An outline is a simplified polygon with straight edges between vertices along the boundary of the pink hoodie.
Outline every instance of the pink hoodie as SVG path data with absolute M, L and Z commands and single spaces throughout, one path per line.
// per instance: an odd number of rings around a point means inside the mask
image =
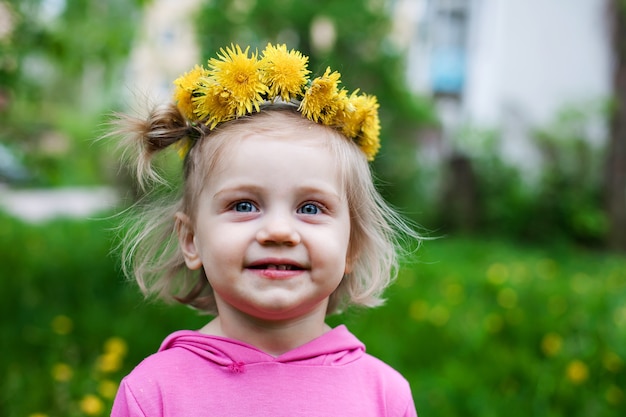
M 240 341 L 206 335 L 193 331 L 176 331 L 164 341 L 158 353 L 147 358 L 134 369 L 122 382 L 113 407 L 111 416 L 184 417 L 219 416 L 270 416 L 274 417 L 319 416 L 365 417 L 370 416 L 417 416 L 408 383 L 399 373 L 379 360 L 365 353 L 365 346 L 343 326 L 339 326 L 316 339 L 278 357 L 274 357 Z

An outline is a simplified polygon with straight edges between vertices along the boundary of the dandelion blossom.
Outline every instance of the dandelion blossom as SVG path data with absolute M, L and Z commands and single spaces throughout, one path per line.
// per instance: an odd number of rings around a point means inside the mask
M 115 372 L 121 369 L 123 362 L 123 357 L 116 353 L 112 352 L 108 352 L 101 355 L 97 358 L 96 365 L 97 369 L 101 372 L 106 373 L 110 373 Z
M 98 396 L 91 394 L 86 394 L 80 402 L 80 407 L 81 411 L 90 416 L 94 416 L 102 414 L 104 411 L 104 404 L 102 400 Z
M 552 357 L 558 354 L 562 350 L 563 340 L 561 336 L 556 333 L 550 332 L 543 337 L 541 341 L 541 349 L 547 357 Z
M 253 109 L 258 112 L 260 104 L 263 100 L 261 96 L 267 92 L 267 87 L 262 83 L 260 75 L 260 62 L 257 60 L 256 53 L 248 57 L 249 46 L 243 52 L 238 44 L 230 48 L 220 49 L 221 54 L 218 54 L 219 59 L 212 58 L 209 62 L 209 72 L 216 82 L 231 94 L 233 99 L 230 103 L 235 104 L 236 116 L 242 116 L 248 113 L 252 113 Z
M 320 122 L 326 125 L 332 125 L 337 112 L 342 108 L 344 100 L 347 94 L 344 90 L 339 91 L 340 73 L 331 71 L 329 66 L 323 76 L 315 78 L 306 92 L 300 106 L 301 113 L 309 119 L 316 122 Z
M 195 107 L 194 111 L 198 119 L 204 121 L 212 130 L 217 124 L 231 120 L 235 117 L 237 106 L 237 101 L 227 89 L 214 82 L 204 85 L 199 88 L 197 96 L 192 99 Z
M 195 120 L 196 118 L 194 111 L 193 97 L 200 84 L 202 79 L 207 76 L 207 72 L 203 67 L 196 65 L 193 69 L 175 80 L 174 83 L 176 87 L 174 93 L 174 100 L 182 114 L 189 120 Z
M 73 375 L 73 370 L 68 364 L 64 363 L 58 363 L 53 366 L 51 373 L 54 380 L 58 382 L 66 382 L 72 379 Z
M 113 399 L 115 396 L 118 389 L 118 383 L 109 379 L 101 380 L 98 386 L 98 393 L 103 397 L 107 399 Z
M 589 368 L 585 363 L 580 360 L 572 360 L 568 365 L 566 371 L 566 375 L 569 380 L 573 383 L 577 385 L 581 384 L 587 380 L 589 376 Z
M 308 57 L 304 56 L 298 51 L 292 50 L 288 52 L 285 44 L 281 45 L 273 46 L 269 43 L 263 52 L 263 56 L 260 61 L 261 65 L 261 76 L 262 82 L 268 86 L 269 100 L 273 99 L 280 96 L 283 101 L 288 101 L 300 95 L 308 80 L 307 76 L 310 72 L 307 68 Z
M 125 356 L 128 350 L 128 346 L 125 340 L 119 337 L 111 337 L 105 341 L 104 346 L 104 352 L 109 353 L 115 354 L 121 356 Z
M 380 147 L 379 135 L 380 133 L 380 123 L 378 113 L 379 106 L 376 97 L 364 94 L 359 95 L 357 89 L 350 97 L 346 99 L 344 107 L 338 114 L 338 123 L 341 127 L 344 134 L 349 137 L 354 139 L 366 155 L 369 161 L 373 160 Z

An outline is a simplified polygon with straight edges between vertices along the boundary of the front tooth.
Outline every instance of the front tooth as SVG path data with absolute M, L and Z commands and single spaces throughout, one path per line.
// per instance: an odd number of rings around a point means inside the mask
M 285 265 L 278 265 L 278 268 L 276 269 L 281 270 L 286 270 L 287 268 L 287 266 Z
M 267 269 L 269 270 L 273 270 L 278 269 L 277 266 L 278 265 L 269 264 L 268 266 L 267 264 Z

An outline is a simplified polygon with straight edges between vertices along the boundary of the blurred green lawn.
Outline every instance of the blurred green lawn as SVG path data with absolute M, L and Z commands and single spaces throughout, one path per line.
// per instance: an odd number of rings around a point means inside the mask
M 453 236 L 425 242 L 388 293 L 388 304 L 375 310 L 352 310 L 330 320 L 332 325 L 343 322 L 367 344 L 369 351 L 399 369 L 411 382 L 419 416 L 624 416 L 626 409 L 626 258 L 562 244 L 537 247 L 494 238 L 469 238 Z M 123 281 L 112 248 L 116 239 L 115 220 L 79 221 L 59 220 L 40 225 L 28 225 L 0 214 L 0 253 L 2 264 L 2 332 L 0 340 L 4 374 L 0 388 L 0 415 L 10 417 L 107 415 L 118 380 L 145 356 L 155 351 L 168 332 L 183 328 L 199 328 L 207 319 L 184 307 L 145 303 L 134 286 Z

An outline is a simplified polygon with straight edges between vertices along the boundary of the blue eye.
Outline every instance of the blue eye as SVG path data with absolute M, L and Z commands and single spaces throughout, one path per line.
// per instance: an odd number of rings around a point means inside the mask
M 254 204 L 248 201 L 240 201 L 242 202 L 235 203 L 233 207 L 234 210 L 238 212 L 246 212 L 246 213 L 258 211 Z
M 311 203 L 307 203 L 300 207 L 297 212 L 301 214 L 309 215 L 313 215 L 318 214 L 321 212 L 320 208 L 315 204 Z

